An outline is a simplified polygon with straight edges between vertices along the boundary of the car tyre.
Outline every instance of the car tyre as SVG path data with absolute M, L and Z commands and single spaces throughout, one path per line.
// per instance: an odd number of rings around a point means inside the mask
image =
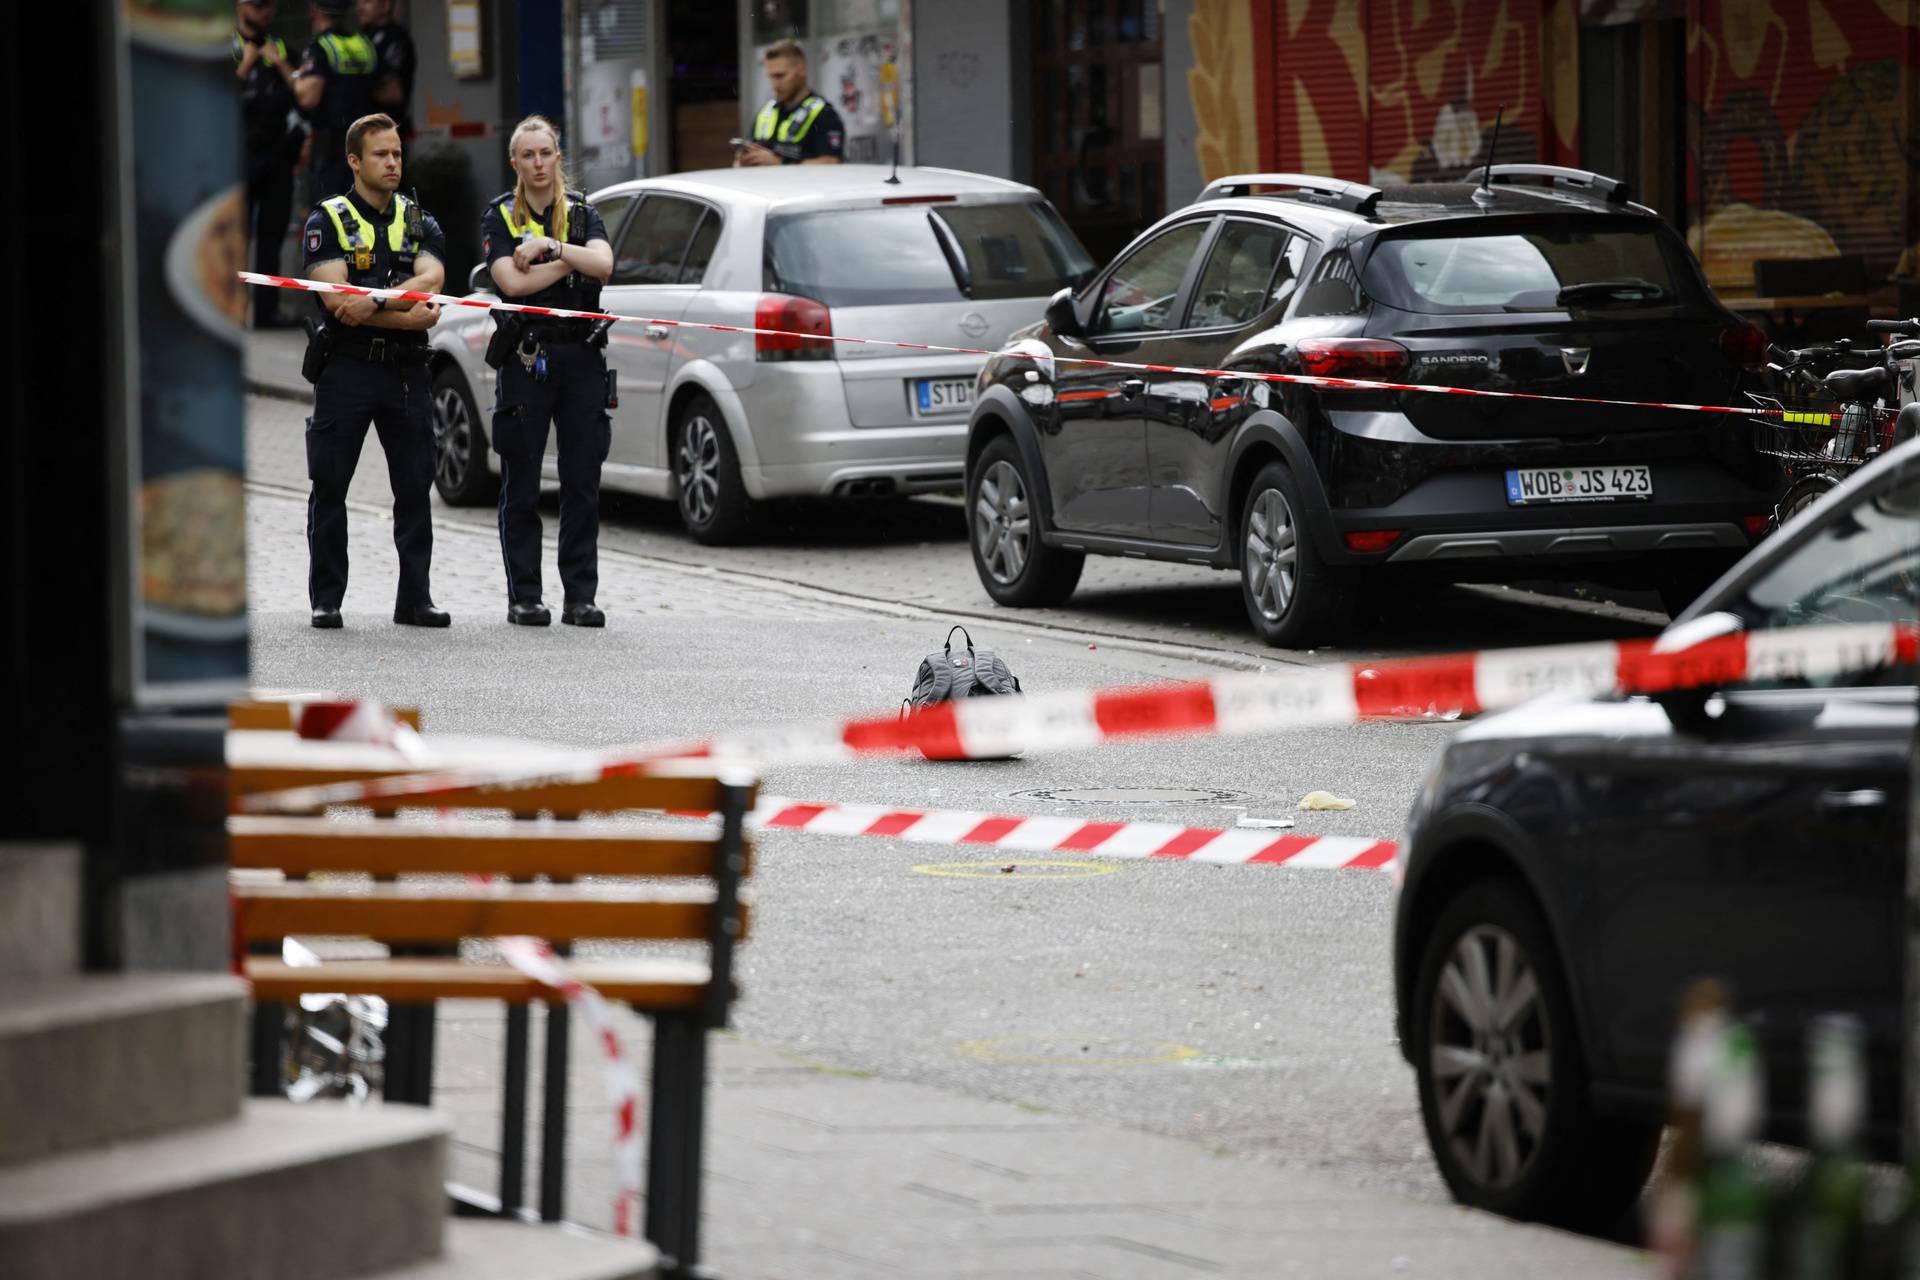
M 988 594 L 999 604 L 1020 607 L 1049 606 L 1067 601 L 1084 570 L 1085 554 L 1045 544 L 1036 508 L 1035 489 L 1015 441 L 1004 434 L 989 442 L 969 469 L 966 491 L 969 539 L 977 575 Z
M 432 379 L 433 432 L 436 454 L 434 486 L 446 504 L 460 508 L 493 504 L 498 493 L 498 479 L 488 465 L 488 443 L 477 405 L 466 379 L 457 367 L 445 366 Z
M 728 545 L 742 541 L 752 532 L 754 509 L 742 482 L 739 460 L 726 421 L 711 398 L 703 393 L 691 396 L 676 421 L 671 440 L 673 476 L 677 507 L 683 525 L 696 540 L 707 545 Z
M 1496 879 L 1476 882 L 1445 905 L 1427 938 L 1414 979 L 1409 1029 L 1423 1121 L 1440 1172 L 1457 1202 L 1505 1215 L 1593 1232 L 1611 1229 L 1631 1209 L 1651 1172 L 1662 1126 L 1595 1115 L 1565 976 L 1545 920 L 1529 895 L 1513 881 Z
M 1267 645 L 1285 648 L 1313 647 L 1336 637 L 1346 626 L 1354 600 L 1352 571 L 1327 563 L 1301 517 L 1307 509 L 1292 470 L 1278 461 L 1269 463 L 1256 474 L 1241 509 L 1239 539 L 1242 597 L 1252 627 Z

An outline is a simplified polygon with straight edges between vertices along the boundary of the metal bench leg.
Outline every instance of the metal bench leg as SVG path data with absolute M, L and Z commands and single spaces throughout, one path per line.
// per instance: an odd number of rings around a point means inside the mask
M 653 1049 L 646 1185 L 646 1236 L 662 1252 L 677 1261 L 680 1247 L 678 1231 L 684 1188 L 678 1174 L 684 1118 L 683 1090 L 679 1083 L 683 1055 L 678 1047 L 685 1031 L 685 1020 L 658 1014 L 653 1018 Z
M 430 1002 L 425 1004 L 389 1005 L 386 1035 L 383 1095 L 387 1101 L 430 1106 L 433 1081 L 437 1004 Z
M 685 1066 L 683 1117 L 684 1133 L 679 1167 L 676 1176 L 683 1184 L 680 1202 L 681 1215 L 680 1249 L 677 1255 L 680 1273 L 685 1276 L 696 1275 L 700 1257 L 699 1246 L 703 1160 L 704 1112 L 707 1066 L 708 1032 L 704 1024 L 692 1018 L 682 1019 L 686 1041 L 683 1051 Z
M 531 1007 L 527 1004 L 511 1004 L 507 1007 L 502 1116 L 499 1194 L 502 1217 L 516 1217 L 524 1201 L 524 1186 Z
M 257 1097 L 276 1097 L 284 1093 L 284 1064 L 286 1007 L 281 1002 L 257 1002 L 253 1011 L 250 1042 L 251 1067 L 250 1074 L 250 1093 Z
M 557 1222 L 563 1219 L 569 1044 L 569 1011 L 565 1003 L 548 1004 L 545 1037 L 545 1068 L 540 1197 L 540 1217 L 545 1222 Z

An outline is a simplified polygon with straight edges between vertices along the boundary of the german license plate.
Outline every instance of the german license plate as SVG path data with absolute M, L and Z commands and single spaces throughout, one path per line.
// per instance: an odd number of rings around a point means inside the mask
M 934 417 L 955 415 L 969 410 L 974 400 L 975 379 L 971 377 L 925 378 L 911 380 L 909 384 L 909 401 L 914 417 Z
M 1563 503 L 1649 500 L 1652 496 L 1650 468 L 1644 465 L 1610 465 L 1566 468 L 1534 468 L 1507 470 L 1506 475 L 1507 502 L 1513 506 Z

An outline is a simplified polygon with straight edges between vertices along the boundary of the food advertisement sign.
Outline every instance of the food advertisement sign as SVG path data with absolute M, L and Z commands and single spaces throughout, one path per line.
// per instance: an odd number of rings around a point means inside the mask
M 132 609 L 125 675 L 134 701 L 143 705 L 212 704 L 244 691 L 249 670 L 245 565 L 243 328 L 249 298 L 235 273 L 246 265 L 245 203 L 239 180 L 240 124 L 228 44 L 234 13 L 225 0 L 125 0 L 123 27 L 130 87 L 131 191 L 122 201 L 122 242 L 129 250 L 130 325 L 125 402 Z

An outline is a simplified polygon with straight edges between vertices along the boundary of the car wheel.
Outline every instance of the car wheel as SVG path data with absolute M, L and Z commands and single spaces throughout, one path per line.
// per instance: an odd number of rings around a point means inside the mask
M 1471 886 L 1443 908 L 1420 956 L 1409 1021 L 1423 1119 L 1438 1168 L 1457 1201 L 1509 1216 L 1593 1231 L 1611 1228 L 1633 1206 L 1652 1168 L 1661 1125 L 1603 1118 L 1593 1114 L 1565 977 L 1544 920 L 1529 896 L 1512 881 L 1485 880 Z
M 706 545 L 724 545 L 740 541 L 751 531 L 753 507 L 741 480 L 739 461 L 725 421 L 710 397 L 698 393 L 687 402 L 675 426 L 672 443 L 673 469 L 678 509 L 683 524 L 696 540 Z
M 989 595 L 1000 604 L 1021 607 L 1055 605 L 1069 599 L 1084 569 L 1085 554 L 1045 545 L 1035 509 L 1035 491 L 1016 444 L 1009 436 L 999 436 L 981 451 L 968 474 L 967 507 L 972 553 L 978 577 Z
M 1243 601 L 1254 629 L 1267 644 L 1279 647 L 1308 647 L 1335 637 L 1345 623 L 1352 604 L 1351 573 L 1326 563 L 1319 555 L 1311 533 L 1300 521 L 1305 508 L 1294 475 L 1283 463 L 1271 462 L 1261 469 L 1247 492 L 1240 521 L 1241 577 Z
M 1828 474 L 1816 472 L 1799 477 L 1792 482 L 1783 494 L 1775 510 L 1774 527 L 1783 526 L 1799 513 L 1817 502 L 1840 483 L 1836 477 Z
M 479 506 L 493 503 L 499 483 L 487 463 L 487 443 L 475 401 L 463 375 L 456 367 L 448 366 L 435 375 L 432 385 L 433 428 L 436 453 L 435 486 L 444 501 L 453 507 Z

